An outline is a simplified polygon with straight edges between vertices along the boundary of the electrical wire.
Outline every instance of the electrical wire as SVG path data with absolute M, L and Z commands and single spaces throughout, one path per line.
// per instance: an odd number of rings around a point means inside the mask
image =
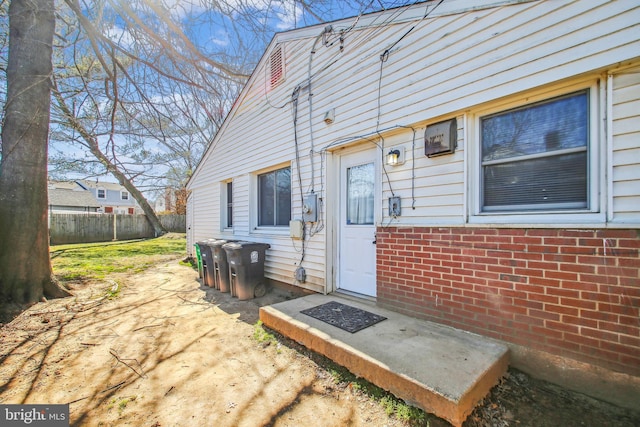
M 313 192 L 315 187 L 315 174 L 313 157 L 314 151 L 313 126 L 313 101 L 312 78 L 312 63 L 316 50 L 316 46 L 319 40 L 324 37 L 327 33 L 332 31 L 332 26 L 326 26 L 323 30 L 323 32 L 316 37 L 309 55 L 308 66 L 308 72 L 307 85 L 308 89 L 309 131 L 311 166 L 311 182 L 310 184 L 311 192 Z
M 315 174 L 314 157 L 315 151 L 313 125 L 313 79 L 331 67 L 340 59 L 344 49 L 344 44 L 349 34 L 357 25 L 363 13 L 362 10 L 349 27 L 339 31 L 336 39 L 331 40 L 331 35 L 337 33 L 332 26 L 326 26 L 323 30 L 314 40 L 309 56 L 306 84 L 308 91 L 308 105 L 311 175 L 311 180 L 309 188 L 310 193 L 315 193 Z M 429 11 L 429 5 L 420 21 L 413 24 L 408 30 L 380 55 L 380 70 L 378 82 L 377 113 L 375 134 L 379 139 L 380 143 L 366 136 L 349 137 L 350 140 L 363 139 L 373 143 L 384 153 L 385 140 L 383 134 L 384 129 L 380 129 L 381 111 L 382 107 L 381 102 L 382 81 L 384 64 L 388 59 L 392 49 L 414 30 L 418 23 L 423 20 L 445 0 L 441 1 Z M 271 107 L 280 109 L 291 103 L 293 116 L 295 157 L 301 205 L 304 205 L 304 195 L 302 185 L 300 154 L 300 147 L 298 137 L 298 117 L 299 97 L 302 83 L 296 86 L 289 100 L 280 105 L 273 105 L 268 96 L 268 67 L 265 63 L 265 97 L 267 104 Z M 375 29 L 370 32 L 364 31 L 365 27 L 360 30 L 352 40 L 351 49 L 355 50 L 360 46 L 372 40 L 388 28 L 386 24 L 392 22 L 402 13 L 416 3 L 400 7 L 381 22 L 377 22 L 378 18 L 386 14 L 380 13 L 368 26 Z M 320 172 L 321 186 L 318 203 L 316 207 L 319 220 L 315 228 L 310 225 L 309 238 L 324 228 L 321 218 L 322 214 L 324 183 L 324 157 L 329 146 L 340 143 L 336 141 L 320 150 Z M 317 45 L 320 40 L 325 48 L 329 48 L 335 45 L 336 41 L 340 41 L 340 48 L 321 68 L 313 73 L 313 59 L 316 52 Z M 307 225 L 303 218 L 302 254 L 300 264 L 304 261 L 306 242 L 306 231 Z M 412 208 L 415 208 L 414 184 L 415 180 L 415 160 L 413 160 L 412 173 L 412 193 L 413 201 Z M 382 163 L 392 197 L 396 197 L 384 161 Z M 413 133 L 413 141 L 412 150 L 415 150 L 415 131 L 412 127 Z M 397 125 L 394 127 L 410 127 Z
M 413 134 L 412 139 L 412 183 L 411 187 L 412 203 L 412 210 L 415 210 L 416 199 L 415 196 L 415 153 L 416 133 L 417 133 L 416 129 L 410 126 L 396 125 L 397 127 L 411 129 Z
M 291 101 L 293 112 L 293 122 L 295 154 L 296 169 L 297 171 L 301 205 L 304 205 L 304 199 L 302 187 L 301 166 L 299 151 L 299 143 L 297 133 L 297 126 L 298 106 L 300 86 L 296 86 L 291 96 Z M 302 251 L 299 266 L 301 266 L 305 256 L 306 243 L 305 233 L 306 225 L 303 217 L 302 220 Z
M 391 181 L 386 167 L 386 163 L 384 160 L 384 150 L 385 140 L 382 134 L 379 129 L 381 113 L 381 95 L 382 83 L 383 67 L 384 63 L 388 57 L 388 50 L 381 55 L 380 68 L 378 83 L 377 108 L 376 128 L 375 129 L 376 134 L 379 136 L 381 143 L 380 145 L 382 158 L 382 165 L 383 171 L 387 179 L 387 183 L 389 187 L 392 197 L 395 197 L 395 193 L 391 184 Z M 384 213 L 384 207 L 383 210 Z
M 378 79 L 377 109 L 376 120 L 376 126 L 375 131 L 378 135 L 381 141 L 381 147 L 383 159 L 382 163 L 383 167 L 383 171 L 387 179 L 387 183 L 392 196 L 395 197 L 395 195 L 388 172 L 385 166 L 384 157 L 384 149 L 385 141 L 383 136 L 379 129 L 380 124 L 382 103 L 381 99 L 384 64 L 388 61 L 391 51 L 397 45 L 408 35 L 415 29 L 417 25 L 429 16 L 436 8 L 442 4 L 444 0 L 440 0 L 430 11 L 427 6 L 424 16 L 419 21 L 415 23 L 406 31 L 381 54 L 380 55 L 380 67 Z M 415 210 L 415 196 L 414 199 L 414 203 L 412 206 Z M 414 146 L 415 144 L 415 129 L 414 131 Z M 413 191 L 413 184 L 412 186 L 412 193 Z

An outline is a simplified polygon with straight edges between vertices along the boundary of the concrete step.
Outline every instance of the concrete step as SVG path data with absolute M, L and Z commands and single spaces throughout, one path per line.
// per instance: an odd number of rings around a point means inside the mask
M 417 319 L 377 307 L 374 303 L 339 294 L 323 295 L 316 294 L 278 303 L 260 308 L 260 318 L 266 326 L 327 357 L 355 374 L 394 394 L 408 403 L 447 420 L 455 426 L 460 426 L 478 403 L 506 372 L 508 365 L 508 349 L 505 345 L 481 336 L 431 322 Z M 334 301 L 386 317 L 387 319 L 357 332 L 351 333 L 301 313 L 300 311 Z

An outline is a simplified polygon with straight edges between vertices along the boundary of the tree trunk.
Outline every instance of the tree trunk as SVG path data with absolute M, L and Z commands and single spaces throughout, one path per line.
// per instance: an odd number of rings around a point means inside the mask
M 108 162 L 108 169 L 121 185 L 125 187 L 138 203 L 142 209 L 151 226 L 153 227 L 155 236 L 157 237 L 166 233 L 164 226 L 161 223 L 155 212 L 144 196 L 123 173 L 112 164 L 102 155 L 100 159 L 102 163 Z
M 124 186 L 141 207 L 154 231 L 156 237 L 164 234 L 166 231 L 152 208 L 144 196 L 124 173 L 120 171 L 117 167 L 101 150 L 97 138 L 89 133 L 89 132 L 77 118 L 72 114 L 72 110 L 67 105 L 58 88 L 54 78 L 54 86 L 53 95 L 56 101 L 56 104 L 62 113 L 67 125 L 71 128 L 77 131 L 85 142 L 85 145 L 96 158 L 118 181 L 120 185 Z
M 38 302 L 43 296 L 60 297 L 70 295 L 57 285 L 52 275 L 49 253 L 47 177 L 47 161 L 50 99 L 50 79 L 52 71 L 52 43 L 55 26 L 54 0 L 12 0 L 9 9 L 9 54 L 7 72 L 7 95 L 2 133 L 2 158 L 0 164 L 0 303 L 28 304 Z

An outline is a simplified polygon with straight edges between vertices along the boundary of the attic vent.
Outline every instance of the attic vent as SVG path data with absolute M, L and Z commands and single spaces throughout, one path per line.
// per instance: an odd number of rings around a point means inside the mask
M 275 47 L 270 56 L 270 84 L 271 88 L 275 88 L 283 81 L 284 77 L 283 54 L 282 47 L 283 46 L 279 45 Z

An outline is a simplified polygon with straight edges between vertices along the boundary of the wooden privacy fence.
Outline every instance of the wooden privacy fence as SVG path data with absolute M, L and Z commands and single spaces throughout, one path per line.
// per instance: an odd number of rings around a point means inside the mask
M 62 244 L 98 242 L 116 240 L 125 240 L 155 237 L 154 232 L 145 215 L 101 214 L 68 214 L 50 213 L 49 218 L 49 226 L 50 244 L 55 245 Z M 168 232 L 186 233 L 186 215 L 159 215 L 158 217 Z

